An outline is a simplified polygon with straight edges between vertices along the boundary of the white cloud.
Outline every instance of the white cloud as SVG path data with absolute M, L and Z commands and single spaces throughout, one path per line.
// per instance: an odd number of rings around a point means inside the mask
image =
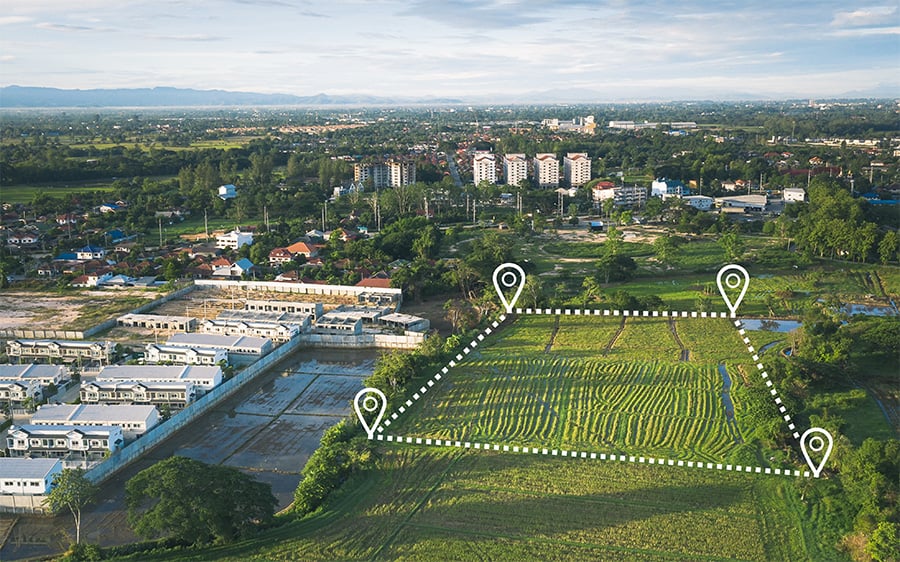
M 857 27 L 884 24 L 886 18 L 897 12 L 897 6 L 879 6 L 877 7 L 864 8 L 852 11 L 845 11 L 837 12 L 832 20 L 831 25 L 837 27 Z
M 0 19 L 0 25 L 9 25 L 21 23 L 26 23 L 32 21 L 32 18 L 24 16 L 2 16 Z

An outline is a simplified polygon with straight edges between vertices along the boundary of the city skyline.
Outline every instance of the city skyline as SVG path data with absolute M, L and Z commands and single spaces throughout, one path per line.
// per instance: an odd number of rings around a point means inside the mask
M 663 2 L 542 2 L 509 0 L 444 2 L 434 0 L 337 2 L 272 0 L 144 1 L 126 3 L 92 0 L 72 4 L 58 0 L 7 1 L 0 23 L 0 84 L 65 88 L 135 88 L 161 86 L 301 95 L 315 94 L 458 98 L 468 101 L 607 101 L 629 99 L 767 99 L 795 97 L 899 96 L 900 10 L 889 3 L 853 4 L 831 1 L 817 3 L 815 9 L 799 5 L 694 1 L 673 6 Z

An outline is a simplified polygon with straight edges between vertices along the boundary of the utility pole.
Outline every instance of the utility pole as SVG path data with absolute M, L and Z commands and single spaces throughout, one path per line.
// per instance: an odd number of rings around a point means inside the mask
M 205 234 L 205 238 L 208 243 L 209 240 L 208 217 L 208 210 L 204 208 L 204 222 Z
M 158 217 L 159 240 L 159 245 L 161 249 L 163 245 L 163 238 L 161 222 L 161 217 Z

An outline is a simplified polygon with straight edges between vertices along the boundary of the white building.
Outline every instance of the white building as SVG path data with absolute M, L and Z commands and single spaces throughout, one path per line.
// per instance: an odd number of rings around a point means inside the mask
M 253 241 L 253 233 L 249 232 L 242 232 L 238 230 L 233 230 L 216 238 L 216 247 L 219 249 L 229 249 L 236 250 L 245 245 L 252 245 Z
M 15 380 L 10 380 L 0 379 L 0 404 L 8 404 L 18 407 L 22 407 L 25 401 L 30 398 L 38 403 L 43 397 L 42 388 L 39 382 L 33 379 Z
M 380 316 L 377 320 L 379 324 L 393 328 L 416 332 L 427 332 L 430 328 L 430 321 L 427 319 L 407 314 L 397 313 L 390 313 Z
M 116 426 L 120 427 L 126 440 L 137 438 L 158 424 L 160 420 L 159 412 L 155 406 L 147 405 L 105 405 L 61 404 L 59 405 L 43 405 L 33 414 L 31 422 L 34 425 Z
M 189 382 L 205 391 L 209 391 L 222 383 L 223 375 L 220 366 L 173 366 L 151 365 L 116 365 L 103 368 L 96 377 L 96 381 L 128 381 L 168 383 L 173 382 Z
M 64 360 L 74 360 L 78 358 L 108 362 L 113 351 L 113 345 L 110 341 L 102 342 L 73 340 L 40 340 L 18 339 L 9 341 L 6 345 L 6 354 L 11 357 L 29 357 L 53 359 L 58 358 Z
M 100 260 L 104 259 L 106 254 L 104 248 L 91 245 L 76 250 L 76 260 L 93 260 L 95 259 Z
M 387 163 L 389 182 L 390 187 L 397 187 L 410 185 L 416 183 L 416 169 L 415 162 L 400 161 L 392 160 Z
M 665 200 L 670 197 L 682 197 L 690 194 L 690 190 L 681 181 L 663 179 L 655 179 L 651 185 L 651 197 L 660 197 Z
M 742 210 L 745 212 L 760 212 L 764 211 L 767 204 L 767 196 L 764 194 L 754 194 L 752 195 L 745 195 L 722 197 L 715 198 L 715 202 L 716 206 L 725 209 L 733 209 Z
M 270 339 L 277 342 L 286 342 L 300 334 L 301 327 L 294 324 L 256 320 L 218 318 L 205 320 L 201 325 L 201 332 L 212 334 L 257 336 Z
M 712 197 L 703 196 L 697 195 L 699 196 L 687 196 L 682 198 L 689 206 L 702 211 L 707 211 L 713 208 L 714 200 Z
M 21 495 L 46 495 L 51 491 L 55 476 L 63 471 L 63 467 L 60 459 L 38 458 L 10 458 L 0 457 L 0 494 Z
M 564 179 L 566 184 L 571 187 L 579 187 L 590 181 L 591 175 L 591 160 L 586 153 L 568 153 L 564 159 L 563 167 L 564 169 Z
M 518 186 L 522 181 L 527 179 L 527 162 L 525 154 L 506 154 L 503 161 L 504 177 L 506 184 L 512 186 Z
M 188 332 L 194 330 L 197 324 L 197 320 L 194 317 L 145 314 L 135 314 L 129 313 L 118 318 L 116 323 L 120 326 L 144 328 L 156 330 L 163 330 Z
M 473 174 L 473 181 L 476 186 L 483 181 L 493 184 L 497 183 L 496 170 L 496 162 L 495 155 L 486 151 L 477 151 L 474 153 L 472 166 Z
M 66 468 L 87 468 L 101 461 L 109 454 L 123 447 L 125 440 L 121 428 L 116 426 L 39 425 L 10 426 L 6 441 L 9 457 L 47 458 L 62 459 Z
M 236 197 L 236 186 L 232 184 L 226 184 L 218 187 L 218 196 L 223 200 L 232 199 Z
M 251 336 L 245 336 L 191 333 L 178 333 L 173 335 L 167 340 L 167 345 L 200 349 L 221 349 L 227 352 L 230 359 L 234 356 L 255 357 L 260 357 L 270 352 L 273 346 L 270 339 Z
M 806 193 L 805 189 L 801 188 L 785 188 L 783 191 L 783 198 L 785 203 L 798 202 L 806 202 Z
M 178 365 L 218 365 L 223 361 L 227 363 L 229 354 L 223 349 L 197 348 L 189 347 L 171 346 L 151 343 L 146 346 L 143 359 L 147 363 L 172 363 Z
M 312 315 L 317 318 L 323 314 L 323 304 L 319 302 L 314 303 L 310 302 L 281 301 L 271 300 L 246 300 L 244 304 L 244 310 L 258 312 L 275 312 Z
M 411 161 L 394 159 L 381 163 L 354 163 L 354 183 L 365 186 L 371 184 L 371 187 L 378 189 L 390 187 L 399 187 L 414 184 L 416 180 L 416 169 L 415 162 Z
M 153 405 L 159 407 L 168 406 L 173 409 L 182 409 L 192 402 L 197 398 L 198 393 L 193 382 L 187 381 L 167 382 L 139 381 L 96 380 L 82 382 L 79 394 L 82 404 L 97 404 L 114 405 L 118 404 L 137 405 Z
M 618 206 L 629 207 L 641 207 L 647 202 L 647 188 L 639 186 L 623 186 L 605 185 L 601 187 L 593 187 L 592 194 L 595 204 L 599 204 L 608 199 L 613 200 L 614 204 Z
M 537 153 L 533 159 L 533 176 L 537 184 L 543 188 L 557 188 L 559 185 L 559 163 L 555 154 L 549 153 Z
M 5 364 L 0 366 L 0 379 L 7 380 L 36 380 L 41 386 L 58 385 L 63 381 L 69 378 L 68 372 L 65 367 L 57 365 L 27 364 L 13 365 Z

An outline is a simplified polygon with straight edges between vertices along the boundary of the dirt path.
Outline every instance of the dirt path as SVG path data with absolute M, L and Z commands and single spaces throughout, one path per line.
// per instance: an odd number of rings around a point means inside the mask
M 549 353 L 553 345 L 560 326 L 560 318 L 558 314 L 555 318 L 555 323 L 551 333 L 549 342 L 545 347 L 545 353 Z
M 612 337 L 602 353 L 607 356 L 611 351 L 616 342 L 624 330 L 626 321 L 626 319 L 623 315 L 621 322 L 620 327 Z
M 674 319 L 670 318 L 669 323 L 670 332 L 671 331 L 676 342 L 680 349 L 680 361 L 689 361 L 690 353 L 688 349 L 684 346 L 678 335 Z

